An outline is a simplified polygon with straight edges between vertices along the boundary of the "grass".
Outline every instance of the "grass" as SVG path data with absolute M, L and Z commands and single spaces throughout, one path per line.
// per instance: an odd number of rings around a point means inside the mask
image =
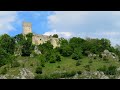
M 106 62 L 102 60 L 98 60 L 96 59 L 92 61 L 94 62 L 90 63 L 89 64 L 89 60 L 88 57 L 84 57 L 84 58 L 79 60 L 81 60 L 81 65 L 77 66 L 76 65 L 77 60 L 70 59 L 72 58 L 70 57 L 62 57 L 62 60 L 60 62 L 52 63 L 47 62 L 45 63 L 45 67 L 43 67 L 43 71 L 42 75 L 48 75 L 53 73 L 57 71 L 59 72 L 68 71 L 66 72 L 75 71 L 85 71 L 85 67 L 86 65 L 90 65 L 90 69 L 91 71 L 95 71 L 99 68 L 100 68 L 105 65 L 107 66 L 112 65 L 119 67 L 120 67 L 120 62 L 111 60 L 108 61 L 110 62 Z M 36 74 L 35 72 L 37 65 L 39 62 L 40 61 L 36 59 L 38 58 L 23 57 L 18 57 L 17 59 L 20 64 L 20 66 L 19 67 L 11 68 L 9 66 L 9 69 L 7 73 L 7 74 L 14 75 L 18 75 L 19 73 L 19 69 L 23 68 L 24 67 L 28 69 L 34 73 L 35 74 Z M 0 69 L 0 73 L 1 71 L 4 67 L 8 66 L 9 65 L 4 65 L 6 66 L 2 66 Z M 60 66 L 59 68 L 57 67 Z

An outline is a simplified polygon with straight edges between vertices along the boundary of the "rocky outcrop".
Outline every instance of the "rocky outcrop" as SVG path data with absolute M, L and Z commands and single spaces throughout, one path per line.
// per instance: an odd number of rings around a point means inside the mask
M 39 47 L 35 46 L 34 50 L 30 55 L 30 57 L 34 57 L 36 55 L 40 55 L 41 53 L 41 51 L 37 48 Z
M 34 79 L 34 74 L 29 70 L 25 68 L 21 68 L 23 69 L 20 69 L 20 73 L 16 76 L 14 75 L 7 75 L 9 74 L 4 75 L 0 75 L 0 79 L 7 79 L 11 78 L 9 79 Z M 9 78 L 8 78 L 8 77 L 9 77 Z
M 90 53 L 89 55 L 88 53 L 88 57 L 90 60 L 95 59 L 99 57 L 99 55 Z
M 84 71 L 82 74 L 83 77 L 81 78 L 86 79 L 109 79 L 108 75 L 107 77 L 103 72 L 95 71 L 97 72 L 90 72 Z
M 25 68 L 21 68 L 23 69 L 20 69 L 20 76 L 21 78 L 19 79 L 34 79 L 34 74 L 32 72 Z
M 114 53 L 109 51 L 110 50 L 103 50 L 105 51 L 101 54 L 102 56 L 102 58 L 112 59 L 118 61 L 119 61 L 119 60 L 118 56 Z

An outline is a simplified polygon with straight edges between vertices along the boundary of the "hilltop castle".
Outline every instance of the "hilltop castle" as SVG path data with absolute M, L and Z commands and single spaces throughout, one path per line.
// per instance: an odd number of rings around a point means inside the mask
M 45 35 L 33 34 L 32 41 L 33 44 L 37 45 L 42 44 L 49 40 L 53 46 L 55 49 L 55 47 L 59 47 L 60 46 L 59 43 L 59 38 L 53 38 L 55 37 Z M 23 28 L 23 35 L 25 35 L 29 33 L 32 33 L 32 23 L 27 22 L 23 22 L 23 26 L 22 24 Z

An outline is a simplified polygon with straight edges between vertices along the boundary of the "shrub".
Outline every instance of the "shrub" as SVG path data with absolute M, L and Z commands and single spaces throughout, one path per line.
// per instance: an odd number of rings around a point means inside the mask
M 94 61 L 90 60 L 89 61 L 88 63 L 92 63 Z
M 90 65 L 85 65 L 87 66 L 84 66 L 86 71 L 90 71 Z
M 55 63 L 55 60 L 54 59 L 50 59 L 50 63 Z
M 35 72 L 38 74 L 42 74 L 42 68 L 43 67 L 39 66 L 37 67 Z
M 40 65 L 43 67 L 45 67 L 45 62 L 46 60 L 44 55 L 39 55 L 39 57 L 38 57 L 40 61 Z
M 103 66 L 103 67 L 96 70 L 100 71 L 103 71 L 105 73 L 103 74 L 110 75 L 115 75 L 117 71 L 116 68 L 118 67 L 110 65 L 109 67 Z
M 82 74 L 82 72 L 81 71 L 77 71 L 78 74 Z
M 96 70 L 99 71 L 103 71 L 105 74 L 107 72 L 107 68 L 104 64 L 104 66 Z
M 36 74 L 34 78 L 37 79 L 44 79 L 44 77 L 42 75 L 38 74 L 37 75 Z
M 53 35 L 54 38 L 58 38 L 58 35 L 56 34 Z
M 79 56 L 75 53 L 72 54 L 72 59 L 77 60 L 79 59 Z
M 25 66 L 24 62 L 22 65 L 23 69 Z
M 103 55 L 99 54 L 99 57 L 102 58 L 102 56 Z
M 61 56 L 58 54 L 56 54 L 56 61 L 59 61 L 57 62 L 61 61 Z
M 82 65 L 81 64 L 79 60 L 76 62 L 76 66 Z
M 73 71 L 69 72 L 61 73 L 61 78 L 65 78 L 74 76 L 76 73 L 75 71 Z
M 107 56 L 104 56 L 103 59 L 104 61 L 108 61 L 108 60 Z
M 60 73 L 53 73 L 55 74 L 51 74 L 50 77 L 52 79 L 56 79 L 61 78 L 61 77 Z
M 31 63 L 30 66 L 33 66 L 33 63 Z
M 50 57 L 50 61 L 49 62 L 51 63 L 55 63 L 56 59 L 55 53 L 54 55 L 53 53 Z
M 15 61 L 12 62 L 11 66 L 12 68 L 17 67 L 21 66 L 20 65 L 20 63 L 19 62 L 15 60 Z
M 2 75 L 3 73 L 3 75 L 7 73 L 7 69 L 8 68 L 4 67 L 1 72 Z
M 60 68 L 60 66 L 57 66 L 57 68 Z
M 108 69 L 107 73 L 111 75 L 115 75 L 117 71 L 116 69 L 118 68 L 115 66 L 109 66 Z

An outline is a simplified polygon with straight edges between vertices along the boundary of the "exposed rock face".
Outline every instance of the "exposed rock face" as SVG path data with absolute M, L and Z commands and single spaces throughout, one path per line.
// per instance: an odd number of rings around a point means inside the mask
M 108 75 L 107 77 L 103 72 L 95 71 L 97 72 L 88 72 L 86 71 L 81 74 L 85 77 L 82 78 L 87 79 L 109 79 Z
M 0 79 L 7 79 L 5 75 L 0 75 Z
M 21 78 L 19 79 L 34 79 L 34 74 L 32 72 L 25 68 L 21 68 L 23 69 L 20 69 L 20 76 Z
M 101 54 L 103 59 L 105 57 L 108 59 L 112 59 L 118 61 L 119 61 L 119 60 L 118 56 L 114 53 L 107 51 L 109 50 L 103 50 L 105 51 Z
M 30 55 L 30 57 L 34 57 L 36 55 L 40 55 L 41 53 L 41 51 L 37 48 L 39 47 L 35 46 L 34 50 Z
M 88 53 L 88 56 L 90 60 L 98 58 L 99 56 L 95 54 L 90 53 L 89 55 Z
M 18 76 L 11 75 L 5 74 L 7 75 L 0 75 L 0 79 L 7 79 L 7 77 L 10 77 L 12 79 L 34 79 L 34 74 L 32 72 L 25 68 L 21 68 L 23 69 L 20 69 L 20 74 L 16 75 Z
M 41 55 L 41 51 L 37 48 L 39 47 L 35 46 L 34 51 L 35 53 L 39 55 L 40 53 Z

